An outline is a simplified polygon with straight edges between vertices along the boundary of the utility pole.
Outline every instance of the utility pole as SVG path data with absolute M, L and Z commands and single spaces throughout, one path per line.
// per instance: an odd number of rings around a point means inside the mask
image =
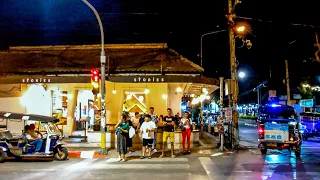
M 218 127 L 220 127 L 222 128 L 218 130 L 220 131 L 223 130 L 223 134 L 222 132 L 221 135 L 219 131 L 220 137 L 220 144 L 221 142 L 220 146 L 219 151 L 223 151 L 227 149 L 224 147 L 224 130 L 223 113 L 222 111 L 223 107 L 223 90 L 224 78 L 222 77 L 219 78 L 220 82 L 220 99 L 219 103 L 220 107 L 220 116 L 218 120 Z
M 285 60 L 286 72 L 286 81 L 287 95 L 287 105 L 290 106 L 291 106 L 291 101 L 290 96 L 291 92 L 290 94 L 289 78 L 288 62 L 288 60 Z
M 232 121 L 233 127 L 233 149 L 235 149 L 239 144 L 239 138 L 238 117 L 237 105 L 238 97 L 238 86 L 237 71 L 237 67 L 235 49 L 235 44 L 234 25 L 235 25 L 234 20 L 235 17 L 234 8 L 237 3 L 240 3 L 236 0 L 234 4 L 232 0 L 228 0 L 228 15 L 227 15 L 229 27 L 229 35 L 230 55 L 230 62 L 231 74 L 231 78 L 235 84 L 234 85 L 233 94 L 232 92 L 231 98 L 233 110 L 233 123 Z

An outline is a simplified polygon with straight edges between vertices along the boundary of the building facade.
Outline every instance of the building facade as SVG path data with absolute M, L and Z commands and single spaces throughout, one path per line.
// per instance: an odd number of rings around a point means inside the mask
M 7 51 L 0 52 L 0 111 L 6 111 L 56 116 L 60 118 L 63 131 L 65 135 L 71 135 L 81 128 L 79 123 L 86 117 L 90 117 L 87 123 L 92 130 L 96 130 L 99 126 L 100 94 L 93 95 L 90 74 L 91 69 L 100 67 L 100 45 L 85 45 L 83 46 L 47 46 L 25 47 L 12 47 Z M 107 125 L 111 126 L 118 122 L 123 111 L 144 113 L 148 111 L 150 107 L 154 107 L 157 114 L 166 114 L 166 109 L 170 107 L 174 113 L 181 113 L 181 98 L 186 95 L 199 96 L 204 88 L 210 93 L 217 89 L 219 82 L 215 79 L 200 76 L 203 69 L 180 55 L 165 44 L 112 44 L 105 46 L 107 59 L 106 69 L 107 73 L 106 94 Z M 16 122 L 10 122 L 7 127 L 12 131 L 18 133 L 22 130 L 23 124 Z

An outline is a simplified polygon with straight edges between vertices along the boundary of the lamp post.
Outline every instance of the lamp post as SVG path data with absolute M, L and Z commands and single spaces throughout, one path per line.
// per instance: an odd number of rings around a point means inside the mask
M 215 31 L 206 33 L 201 35 L 200 46 L 200 65 L 203 69 L 203 39 L 205 36 L 219 33 L 228 31 L 228 29 L 224 29 L 224 30 Z M 245 26 L 240 26 L 236 28 L 237 33 L 238 32 L 242 32 L 246 30 Z
M 229 30 L 226 29 L 224 30 L 223 30 L 211 32 L 206 33 L 201 35 L 201 40 L 200 44 L 201 42 L 200 47 L 200 65 L 203 69 L 203 60 L 202 62 L 203 54 L 203 48 L 202 50 L 203 44 L 203 40 L 204 36 L 215 34 L 222 32 L 225 32 Z
M 107 154 L 106 143 L 106 138 L 105 127 L 106 123 L 105 114 L 105 70 L 106 58 L 104 48 L 104 34 L 103 27 L 100 16 L 99 15 L 95 8 L 86 0 L 82 0 L 94 13 L 98 22 L 100 30 L 101 36 L 101 51 L 100 55 L 101 71 L 101 115 L 101 149 L 100 154 Z

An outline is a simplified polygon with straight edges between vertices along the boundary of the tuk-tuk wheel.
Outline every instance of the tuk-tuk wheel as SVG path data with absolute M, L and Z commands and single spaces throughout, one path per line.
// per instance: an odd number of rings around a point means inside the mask
M 267 153 L 267 149 L 259 149 L 261 150 L 261 154 L 265 155 Z
M 7 153 L 1 150 L 0 151 L 0 163 L 3 163 L 7 157 Z
M 60 150 L 60 154 L 59 152 L 55 153 L 55 155 L 54 155 L 56 160 L 61 161 L 62 161 L 66 160 L 68 156 L 68 152 L 67 148 L 64 148 L 64 147 L 58 150 Z

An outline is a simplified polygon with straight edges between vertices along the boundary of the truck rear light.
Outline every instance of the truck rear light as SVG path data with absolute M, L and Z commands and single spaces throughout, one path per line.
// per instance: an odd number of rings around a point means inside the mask
M 263 124 L 259 124 L 258 131 L 259 135 L 259 139 L 264 139 L 264 125 Z

